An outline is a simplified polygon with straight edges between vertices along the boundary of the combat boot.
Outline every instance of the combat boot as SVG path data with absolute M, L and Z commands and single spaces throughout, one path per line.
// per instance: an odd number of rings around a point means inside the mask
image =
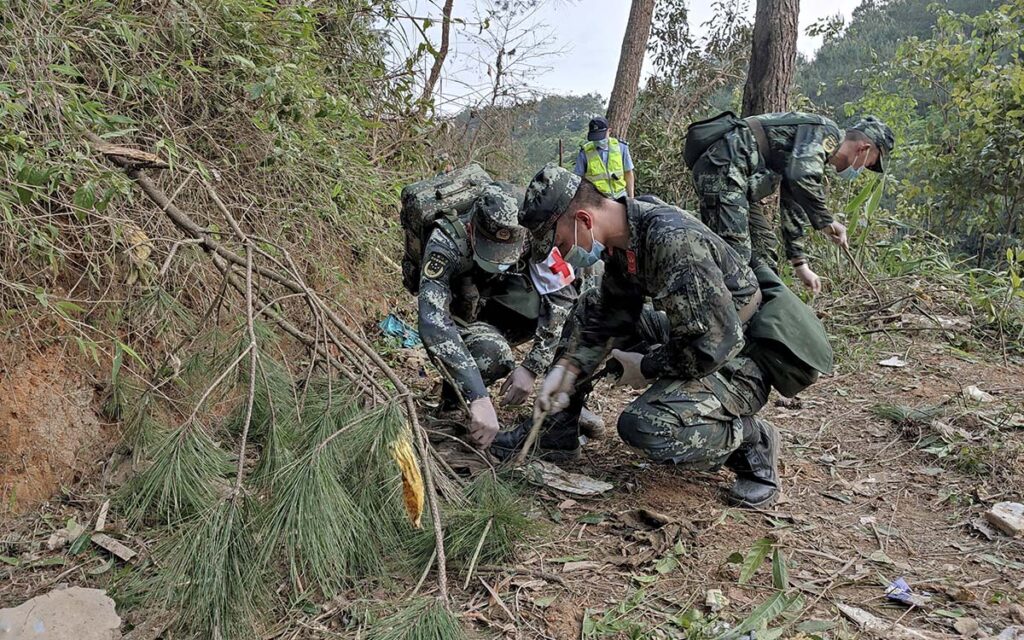
M 579 439 L 580 423 L 579 411 L 564 410 L 545 419 L 538 438 L 536 456 L 551 462 L 570 462 L 579 459 L 581 450 Z M 532 417 L 526 417 L 514 429 L 497 433 L 489 451 L 500 460 L 510 459 L 523 445 L 532 426 Z
M 733 486 L 729 492 L 729 501 L 738 506 L 750 508 L 760 508 L 769 506 L 778 499 L 780 482 L 778 472 L 778 464 L 780 440 L 779 433 L 773 425 L 754 416 L 741 417 L 744 428 L 744 435 L 742 444 L 726 461 L 725 465 L 736 473 L 737 477 Z
M 592 440 L 601 440 L 606 434 L 607 430 L 603 418 L 584 407 L 581 412 L 579 420 L 579 425 L 581 434 Z

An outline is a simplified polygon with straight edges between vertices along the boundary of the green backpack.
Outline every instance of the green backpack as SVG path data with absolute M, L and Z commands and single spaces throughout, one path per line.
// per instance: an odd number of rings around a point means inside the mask
M 467 217 L 474 202 L 482 193 L 485 187 L 493 181 L 490 176 L 478 163 L 472 163 L 464 167 L 408 185 L 402 189 L 400 219 L 404 234 L 404 253 L 402 261 L 403 286 L 412 294 L 418 294 L 423 249 L 431 233 L 440 219 L 449 219 L 454 223 Z

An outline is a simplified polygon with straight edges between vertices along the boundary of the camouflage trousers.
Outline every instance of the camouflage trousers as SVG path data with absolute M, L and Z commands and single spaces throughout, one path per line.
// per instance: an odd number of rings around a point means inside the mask
M 510 374 L 517 364 L 511 347 L 526 341 L 531 335 L 529 327 L 523 327 L 522 331 L 509 331 L 503 332 L 493 325 L 485 322 L 473 322 L 459 329 L 459 333 L 480 373 L 485 385 L 489 386 Z M 460 402 L 456 388 L 445 380 L 442 386 L 442 407 L 451 408 L 459 406 Z M 443 371 L 443 366 L 438 369 Z
M 761 368 L 748 357 L 740 356 L 728 362 L 713 374 L 697 380 L 657 379 L 641 396 L 630 403 L 619 416 L 617 424 L 619 435 L 626 444 L 656 462 L 671 463 L 700 470 L 713 468 L 721 464 L 742 442 L 743 430 L 742 417 L 756 414 L 766 404 L 770 391 L 770 384 Z M 608 347 L 637 352 L 645 352 L 657 345 L 667 342 L 671 329 L 667 316 L 649 304 L 644 307 L 634 331 L 616 338 Z M 589 290 L 581 294 L 563 331 L 563 345 L 573 345 L 581 321 L 599 298 L 599 291 Z M 591 392 L 592 383 L 584 380 L 578 387 L 573 399 Z M 581 407 L 583 402 L 570 402 L 570 407 Z
M 764 264 L 777 271 L 779 244 L 773 223 L 769 218 L 767 208 L 759 201 L 778 188 L 778 181 L 770 179 L 767 172 L 759 173 L 756 146 L 747 136 L 736 132 L 715 143 L 702 155 L 693 168 L 693 176 L 702 222 L 718 234 L 753 266 Z
M 756 414 L 766 403 L 770 390 L 770 385 L 760 367 L 749 358 L 741 356 L 730 361 L 715 373 L 697 380 L 657 379 L 642 395 L 627 406 L 618 419 L 618 433 L 625 443 L 657 463 L 671 463 L 698 470 L 712 469 L 722 464 L 743 441 L 743 417 Z

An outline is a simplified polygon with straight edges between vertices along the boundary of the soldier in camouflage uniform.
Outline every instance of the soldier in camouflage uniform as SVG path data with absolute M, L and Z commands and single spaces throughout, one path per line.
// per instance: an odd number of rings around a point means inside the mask
M 571 285 L 544 295 L 538 293 L 528 259 L 527 231 L 518 225 L 519 203 L 509 188 L 491 184 L 474 204 L 469 225 L 441 218 L 425 245 L 418 298 L 419 332 L 428 352 L 447 380 L 443 395 L 449 406 L 463 398 L 471 415 L 470 436 L 477 445 L 486 448 L 500 427 L 487 386 L 508 375 L 501 389 L 503 404 L 520 404 L 526 400 L 533 388 L 535 377 L 549 366 L 565 321 L 576 297 Z M 517 366 L 510 347 L 531 340 L 535 341 L 522 363 Z
M 747 506 L 765 506 L 778 496 L 778 434 L 773 426 L 755 416 L 767 400 L 771 385 L 761 367 L 745 354 L 745 325 L 757 310 L 762 296 L 758 281 L 747 262 L 692 214 L 661 202 L 603 198 L 591 184 L 550 164 L 535 176 L 527 191 L 522 224 L 530 230 L 538 256 L 556 245 L 570 263 L 575 255 L 601 253 L 606 265 L 599 296 L 586 302 L 590 305 L 583 317 L 565 328 L 564 351 L 544 380 L 535 405 L 535 413 L 558 411 L 576 404 L 581 382 L 587 380 L 609 354 L 623 370 L 618 382 L 646 391 L 624 409 L 618 420 L 619 437 L 654 461 L 707 470 L 724 464 L 738 474 L 730 493 L 732 502 Z M 646 297 L 667 316 L 668 329 L 662 343 L 640 352 L 622 350 L 635 341 Z
M 831 119 L 807 113 L 792 112 L 759 115 L 736 122 L 736 126 L 704 151 L 693 167 L 693 176 L 700 203 L 701 220 L 724 238 L 740 255 L 755 265 L 763 263 L 776 270 L 777 242 L 775 232 L 759 202 L 779 188 L 781 225 L 786 255 L 799 279 L 816 293 L 820 290 L 820 279 L 809 267 L 803 243 L 805 225 L 809 222 L 813 228 L 827 234 L 834 243 L 847 246 L 846 227 L 833 219 L 826 206 L 824 180 L 825 166 L 831 164 L 841 177 L 853 179 L 865 168 L 881 173 L 895 143 L 890 127 L 871 116 L 865 117 L 843 133 Z

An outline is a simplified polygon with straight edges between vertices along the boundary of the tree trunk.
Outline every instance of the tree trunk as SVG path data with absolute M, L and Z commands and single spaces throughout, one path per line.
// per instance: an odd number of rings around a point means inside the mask
M 623 39 L 615 81 L 609 101 L 607 113 L 610 135 L 620 138 L 626 138 L 632 112 L 637 98 L 641 69 L 650 31 L 655 0 L 632 0 L 628 22 Z
M 796 47 L 798 32 L 799 0 L 757 0 L 752 52 L 742 100 L 742 115 L 746 116 L 788 110 L 789 97 L 795 71 Z
M 420 114 L 425 113 L 431 104 L 434 89 L 440 77 L 441 71 L 449 49 L 449 41 L 451 21 L 454 0 L 446 0 L 442 10 L 442 30 L 440 47 L 434 57 L 434 61 L 428 78 L 425 83 L 423 92 L 420 98 Z

